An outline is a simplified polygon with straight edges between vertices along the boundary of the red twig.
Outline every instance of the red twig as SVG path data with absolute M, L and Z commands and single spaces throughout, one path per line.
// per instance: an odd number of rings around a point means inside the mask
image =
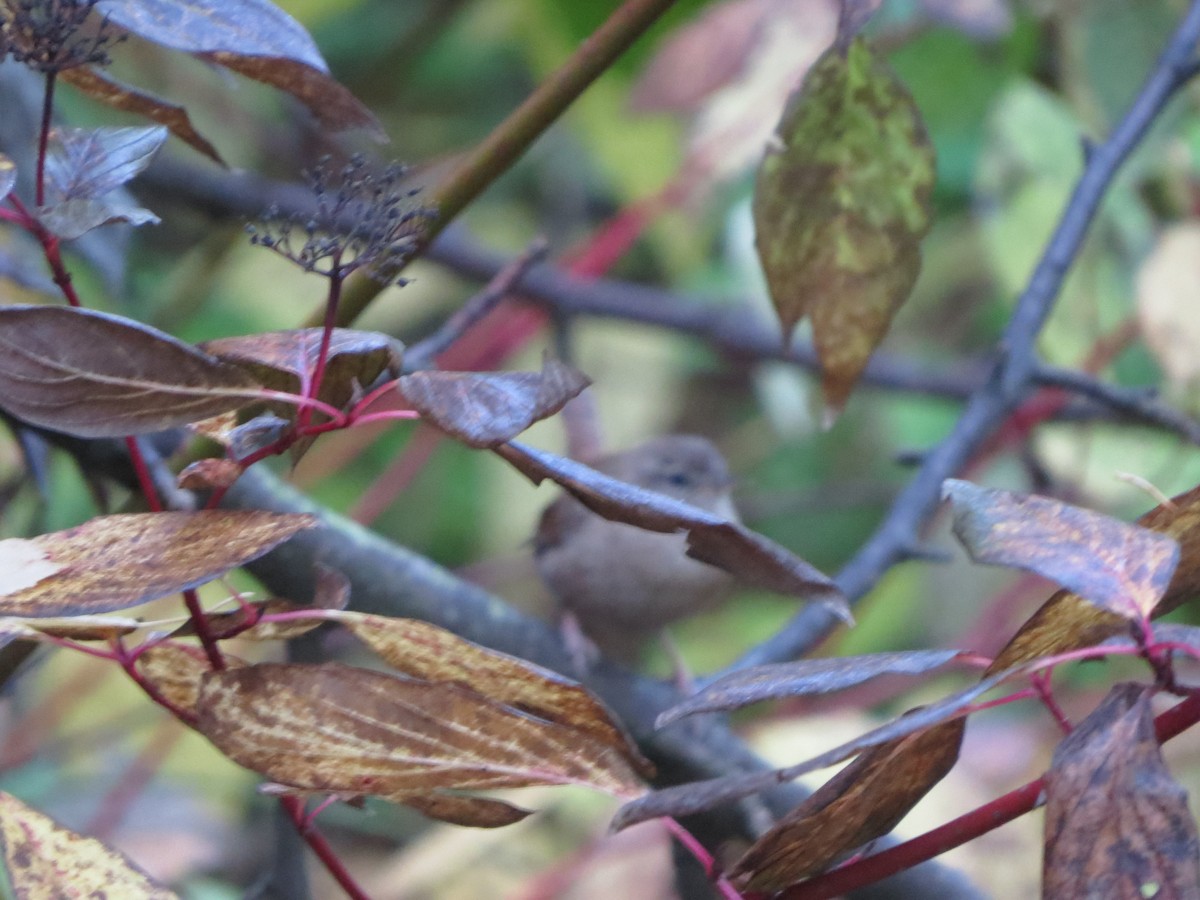
M 282 806 L 295 825 L 299 833 L 333 878 L 352 900 L 371 900 L 368 894 L 359 886 L 329 843 L 310 821 L 306 815 L 303 801 L 294 797 L 284 797 L 279 799 Z

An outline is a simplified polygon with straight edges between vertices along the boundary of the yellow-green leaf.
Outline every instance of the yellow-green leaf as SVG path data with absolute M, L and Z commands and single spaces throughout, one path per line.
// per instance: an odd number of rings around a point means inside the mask
M 920 264 L 919 243 L 931 224 L 929 200 L 934 179 L 934 154 L 918 111 L 906 89 L 861 38 L 842 51 L 833 47 L 811 69 L 786 110 L 758 174 L 754 204 L 758 251 L 785 334 L 807 315 L 811 317 L 828 413 L 835 416 L 845 403 L 857 379 L 916 280 Z

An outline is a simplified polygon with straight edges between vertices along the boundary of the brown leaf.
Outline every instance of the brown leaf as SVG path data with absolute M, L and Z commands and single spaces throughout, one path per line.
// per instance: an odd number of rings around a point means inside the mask
M 78 641 L 107 641 L 136 631 L 145 626 L 136 619 L 104 616 L 72 616 L 70 617 L 18 618 L 0 619 L 0 634 L 4 634 L 12 627 L 24 629 L 23 637 L 42 635 Z
M 920 242 L 931 222 L 930 197 L 934 179 L 934 154 L 918 111 L 904 86 L 860 38 L 844 49 L 832 48 L 811 68 L 790 101 L 758 173 L 753 204 L 759 254 L 785 335 L 805 316 L 811 316 L 828 416 L 841 410 L 875 347 L 885 335 L 895 313 L 909 295 L 920 268 Z
M 1128 621 L 1123 617 L 1095 606 L 1071 591 L 1063 590 L 1054 594 L 1027 621 L 998 655 L 985 674 L 991 674 L 1031 660 L 1096 645 L 1113 636 L 1128 631 Z M 1155 618 L 1164 615 L 1200 593 L 1200 486 L 1171 499 L 1171 504 L 1155 507 L 1137 520 L 1139 526 L 1173 537 L 1179 544 L 1181 557 L 1168 585 L 1151 616 Z
M 727 711 L 765 700 L 835 692 L 890 674 L 921 674 L 943 665 L 959 656 L 960 650 L 927 650 L 805 660 L 789 663 L 755 666 L 727 674 L 708 684 L 692 696 L 661 714 L 656 721 L 656 727 L 661 728 L 684 717 L 706 712 Z
M 401 802 L 433 790 L 508 787 L 541 784 L 582 784 L 621 796 L 638 790 L 638 781 L 621 754 L 578 730 L 532 717 L 455 684 L 431 684 L 337 664 L 299 665 L 267 664 L 207 674 L 201 683 L 198 728 L 231 759 L 278 782 L 304 789 L 379 796 Z
M 235 5 L 219 0 L 99 0 L 98 9 L 116 24 L 153 43 L 192 54 L 288 92 L 303 102 L 325 127 L 336 129 L 364 127 L 383 137 L 378 121 L 349 91 L 329 76 L 327 67 L 311 37 L 299 23 L 268 0 L 240 0 Z
M 988 676 L 976 684 L 926 706 L 915 709 L 860 736 L 799 764 L 771 771 L 732 775 L 653 791 L 622 806 L 614 817 L 612 828 L 618 830 L 649 819 L 664 816 L 678 817 L 702 811 L 730 802 L 820 769 L 834 765 L 871 748 L 912 735 L 966 715 L 970 705 L 983 694 L 1005 681 L 1029 671 L 1035 665 L 1030 663 Z
M 942 491 L 953 507 L 955 533 L 977 562 L 1010 566 L 1035 572 L 1072 590 L 1094 604 L 1126 618 L 1137 619 L 1149 615 L 1169 585 L 1180 556 L 1180 547 L 1173 537 L 1047 498 L 980 488 L 968 482 L 948 478 Z
M 220 359 L 242 367 L 256 381 L 271 389 L 293 394 L 301 394 L 318 361 L 323 334 L 321 327 L 254 334 L 220 339 L 201 344 L 201 349 Z M 361 389 L 385 374 L 394 378 L 400 374 L 404 346 L 386 334 L 337 327 L 331 334 L 327 358 L 318 399 L 338 409 L 344 409 L 357 399 Z M 281 427 L 296 419 L 297 407 L 292 404 L 271 402 L 265 405 L 278 417 L 260 416 L 235 430 L 229 437 L 239 459 L 282 434 Z M 311 445 L 315 437 L 302 438 L 293 447 L 293 461 L 298 460 Z M 322 422 L 325 416 L 317 412 L 312 421 Z
M 960 719 L 887 743 L 862 754 L 769 830 L 736 862 L 729 874 L 745 891 L 772 893 L 826 868 L 846 854 L 890 832 L 916 804 L 949 772 L 957 760 L 966 723 Z
M 162 332 L 129 319 L 90 310 L 60 307 L 11 305 L 0 308 L 0 406 L 28 423 L 82 437 L 118 437 L 176 427 L 240 407 L 256 400 L 261 389 L 244 372 Z
M 535 422 L 554 414 L 591 383 L 586 376 L 566 364 L 547 357 L 540 372 L 491 373 L 420 371 L 400 378 L 400 390 L 423 417 L 442 430 L 473 448 L 494 448 L 516 436 Z
M 168 128 L 171 133 L 194 149 L 220 164 L 225 164 L 213 145 L 195 130 L 185 108 L 169 102 L 112 78 L 95 66 L 82 66 L 65 69 L 58 74 L 60 78 L 94 99 L 119 110 L 140 115 Z
M 643 758 L 630 738 L 614 724 L 615 718 L 597 698 L 579 684 L 532 663 L 471 643 L 444 629 L 422 621 L 348 612 L 325 614 L 324 619 L 339 622 L 399 672 L 422 680 L 463 685 L 490 699 L 585 734 L 601 744 L 617 750 L 647 777 L 653 774 L 653 766 Z
M 114 515 L 98 517 L 72 529 L 38 536 L 33 540 L 61 570 L 29 587 L 0 596 L 0 615 L 39 617 L 106 612 L 127 608 L 203 584 L 265 553 L 300 530 L 314 526 L 316 520 L 312 516 L 251 511 L 198 511 Z
M 1147 687 L 1125 683 L 1114 687 L 1101 705 L 1058 745 L 1046 780 L 1045 851 L 1042 895 L 1049 900 L 1073 900 L 1080 897 L 1115 897 L 1195 898 L 1200 896 L 1200 842 L 1184 789 L 1172 778 L 1163 761 L 1155 732 Z
M 177 709 L 196 716 L 201 680 L 212 668 L 204 651 L 199 647 L 171 641 L 162 641 L 141 652 L 137 658 L 136 667 L 142 678 Z M 228 667 L 235 668 L 246 666 L 244 662 L 227 654 L 222 654 Z
M 673 498 L 620 481 L 577 462 L 511 441 L 494 449 L 535 484 L 545 479 L 553 480 L 592 511 L 607 519 L 662 533 L 688 532 L 689 556 L 724 569 L 748 584 L 821 602 L 846 621 L 852 621 L 845 599 L 830 579 L 814 567 L 781 546 L 733 521 Z
M 203 343 L 200 348 L 213 356 L 241 367 L 257 382 L 271 389 L 288 393 L 300 393 L 304 384 L 311 376 L 318 359 L 323 333 L 322 328 L 308 328 L 223 338 Z M 369 385 L 385 372 L 395 377 L 401 370 L 403 345 L 386 334 L 336 327 L 331 334 L 320 399 L 339 408 L 353 395 L 355 382 L 360 388 Z
M 63 900 L 67 898 L 127 898 L 139 900 L 175 900 L 176 894 L 156 884 L 121 854 L 98 841 L 67 830 L 43 814 L 27 806 L 10 794 L 0 792 L 0 834 L 7 878 L 14 896 L 22 900 Z

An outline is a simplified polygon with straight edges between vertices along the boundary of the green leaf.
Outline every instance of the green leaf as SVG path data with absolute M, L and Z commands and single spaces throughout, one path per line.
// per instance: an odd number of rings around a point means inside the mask
M 916 280 L 920 264 L 919 244 L 930 225 L 930 196 L 934 179 L 934 153 L 910 94 L 863 40 L 857 39 L 842 53 L 833 48 L 815 64 L 788 106 L 758 174 L 754 205 L 758 250 L 784 331 L 789 333 L 804 316 L 811 316 L 828 413 L 835 416 L 843 407 L 857 379 Z

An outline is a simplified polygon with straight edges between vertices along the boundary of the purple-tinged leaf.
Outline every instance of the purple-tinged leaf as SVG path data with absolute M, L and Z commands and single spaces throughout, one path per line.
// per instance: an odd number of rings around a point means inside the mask
M 1047 498 L 982 488 L 965 481 L 947 479 L 942 494 L 952 504 L 955 532 L 975 561 L 1029 570 L 1057 582 L 1100 608 L 1133 619 L 1148 617 L 1170 584 L 1180 557 L 1180 544 L 1171 536 Z
M 52 132 L 51 148 L 46 161 L 46 172 L 51 201 L 60 201 L 99 198 L 127 183 L 147 166 L 168 135 L 168 130 L 162 125 L 143 127 L 102 128 L 95 129 L 57 128 Z
M 882 653 L 863 656 L 805 660 L 789 663 L 753 667 L 728 674 L 707 685 L 691 697 L 662 713 L 655 725 L 661 728 L 684 717 L 706 712 L 727 711 L 765 700 L 830 693 L 846 689 L 888 674 L 922 674 L 947 663 L 962 654 L 956 650 L 927 650 L 921 651 Z
M 0 201 L 4 201 L 16 186 L 17 172 L 15 164 L 11 158 L 4 154 L 0 154 Z
M 95 311 L 59 307 L 14 305 L 0 308 L 0 406 L 28 423 L 82 437 L 118 437 L 176 427 L 243 406 L 258 399 L 261 389 L 243 371 L 155 329 L 121 317 Z

